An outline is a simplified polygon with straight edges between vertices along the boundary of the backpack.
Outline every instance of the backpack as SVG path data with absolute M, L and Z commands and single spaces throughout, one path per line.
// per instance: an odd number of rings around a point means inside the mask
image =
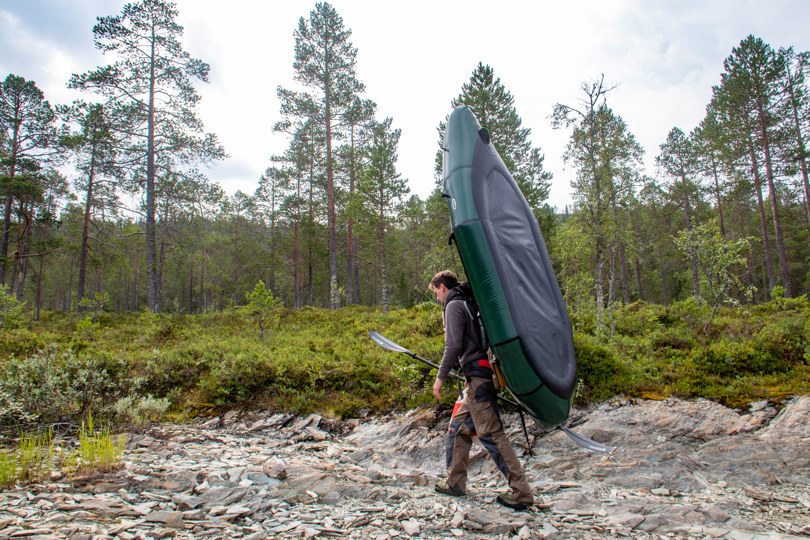
M 478 328 L 480 341 L 483 350 L 489 349 L 489 342 L 478 305 L 475 299 L 473 291 L 470 283 L 465 281 L 452 289 L 455 294 L 450 301 L 458 299 L 463 300 L 466 311 L 473 322 L 473 326 Z

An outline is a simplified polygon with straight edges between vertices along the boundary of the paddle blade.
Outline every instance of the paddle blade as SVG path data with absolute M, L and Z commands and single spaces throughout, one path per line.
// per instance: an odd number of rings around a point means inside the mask
M 384 348 L 388 350 L 396 352 L 400 352 L 408 354 L 412 354 L 410 351 L 399 345 L 375 331 L 370 331 L 369 336 L 375 343 Z
M 586 449 L 596 452 L 609 453 L 616 449 L 613 447 L 604 445 L 571 430 L 571 429 L 564 426 L 558 426 L 558 428 L 568 435 L 570 439 L 578 445 Z

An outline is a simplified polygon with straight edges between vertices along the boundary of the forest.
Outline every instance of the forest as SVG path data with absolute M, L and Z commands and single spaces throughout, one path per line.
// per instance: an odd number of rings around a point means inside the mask
M 273 128 L 289 144 L 259 176 L 256 192 L 230 194 L 200 171 L 202 165 L 227 156 L 215 133 L 207 133 L 198 112 L 198 86 L 214 75 L 207 63 L 184 50 L 176 5 L 158 0 L 141 0 L 116 15 L 101 16 L 92 31 L 95 45 L 110 62 L 75 74 L 65 83 L 87 99 L 52 105 L 34 81 L 9 73 L 0 87 L 0 185 L 4 199 L 0 245 L 0 279 L 7 302 L 23 303 L 35 320 L 45 311 L 88 311 L 205 314 L 245 305 L 259 285 L 287 308 L 315 307 L 333 309 L 354 304 L 390 309 L 415 306 L 432 299 L 425 286 L 435 271 L 462 266 L 449 243 L 449 215 L 442 194 L 440 152 L 436 158 L 436 188 L 426 199 L 411 194 L 396 165 L 400 132 L 389 118 L 381 118 L 356 73 L 357 50 L 340 14 L 328 3 L 318 3 L 295 27 L 294 79 L 277 86 L 281 119 Z M 744 37 L 725 59 L 701 125 L 688 133 L 674 125 L 660 148 L 642 149 L 619 111 L 611 108 L 611 89 L 603 76 L 584 81 L 577 103 L 556 103 L 549 121 L 569 136 L 563 160 L 575 171 L 572 206 L 556 213 L 547 202 L 552 175 L 493 66 L 478 64 L 455 97 L 448 95 L 448 108 L 466 104 L 491 133 L 494 144 L 538 218 L 574 323 L 614 333 L 614 311 L 638 301 L 666 306 L 690 299 L 713 310 L 805 295 L 810 287 L 810 190 L 805 139 L 810 129 L 810 96 L 806 76 L 810 62 L 809 53 L 771 45 L 754 36 Z M 645 171 L 642 158 L 646 151 L 655 153 L 656 171 Z M 437 122 L 437 142 L 441 144 L 444 122 Z

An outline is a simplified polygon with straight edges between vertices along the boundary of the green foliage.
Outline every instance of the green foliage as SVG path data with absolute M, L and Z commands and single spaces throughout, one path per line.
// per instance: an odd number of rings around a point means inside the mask
M 5 487 L 20 481 L 32 482 L 43 478 L 53 470 L 55 456 L 52 430 L 48 431 L 42 434 L 22 434 L 17 448 L 10 451 L 0 451 L 0 487 Z
M 675 238 L 675 243 L 683 252 L 696 257 L 701 279 L 701 293 L 713 306 L 712 318 L 720 306 L 725 304 L 738 305 L 737 299 L 731 294 L 735 291 L 742 291 L 748 300 L 752 297 L 754 288 L 744 286 L 741 276 L 746 260 L 746 255 L 750 249 L 751 238 L 743 238 L 732 240 L 723 237 L 716 219 L 712 219 L 688 231 L 680 231 Z
M 35 482 L 47 479 L 54 473 L 58 477 L 65 475 L 71 477 L 80 472 L 105 471 L 115 468 L 122 460 L 126 439 L 125 435 L 114 437 L 108 429 L 94 430 L 92 414 L 87 416 L 87 422 L 83 421 L 76 438 L 78 445 L 76 449 L 70 440 L 55 440 L 51 428 L 43 433 L 21 433 L 18 443 L 12 449 L 0 449 L 0 489 L 20 482 Z
M 94 429 L 92 413 L 87 416 L 87 423 L 83 422 L 78 434 L 79 446 L 78 453 L 71 453 L 64 459 L 63 463 L 69 474 L 74 474 L 78 472 L 97 471 L 107 471 L 113 469 L 121 462 L 126 442 L 126 436 L 121 434 L 114 438 L 108 427 L 98 430 Z
M 8 287 L 0 285 L 0 329 L 5 330 L 13 329 L 19 327 L 22 321 L 25 302 L 18 302 L 14 294 L 9 291 Z
M 79 303 L 80 310 L 92 310 L 93 314 L 92 321 L 95 322 L 99 314 L 110 301 L 109 294 L 105 292 L 100 293 L 96 292 L 93 298 L 83 298 Z
M 283 307 L 283 303 L 278 299 L 273 296 L 272 291 L 266 288 L 264 282 L 260 280 L 256 285 L 253 291 L 247 293 L 248 304 L 240 308 L 257 322 L 259 329 L 259 338 L 264 340 L 264 332 L 267 326 L 276 320 L 279 308 Z
M 606 399 L 619 391 L 626 390 L 627 386 L 627 375 L 626 370 L 622 364 L 616 357 L 614 351 L 594 337 L 580 334 L 576 334 L 574 343 L 576 352 L 578 375 L 581 381 L 581 386 L 577 396 L 578 400 L 597 401 Z

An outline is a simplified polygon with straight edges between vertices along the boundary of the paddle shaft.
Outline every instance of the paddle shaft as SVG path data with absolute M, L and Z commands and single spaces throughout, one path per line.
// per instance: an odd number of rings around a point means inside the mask
M 404 353 L 438 370 L 440 366 L 410 351 L 404 351 Z M 502 396 L 498 395 L 498 399 L 522 411 L 527 412 L 525 408 L 516 402 Z M 454 372 L 451 371 L 449 375 L 454 378 L 458 380 L 464 381 L 465 379 Z

